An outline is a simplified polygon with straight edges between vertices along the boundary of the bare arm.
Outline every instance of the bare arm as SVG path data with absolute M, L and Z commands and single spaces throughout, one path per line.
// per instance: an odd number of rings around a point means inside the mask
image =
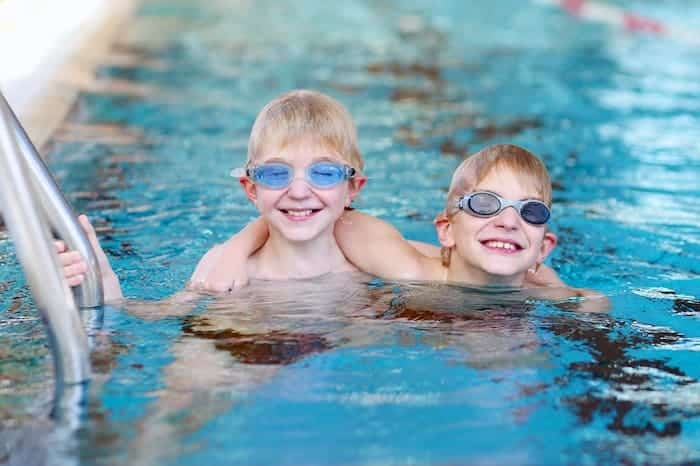
M 423 255 L 392 226 L 383 220 L 355 211 L 348 211 L 335 223 L 335 237 L 342 251 L 349 260 L 362 271 L 388 279 L 407 280 L 425 280 L 434 279 L 431 275 L 434 260 Z
M 548 289 L 545 293 L 548 297 L 556 299 L 578 298 L 582 298 L 579 302 L 562 304 L 560 307 L 570 308 L 574 310 L 585 312 L 605 312 L 609 310 L 610 303 L 607 297 L 603 294 L 595 290 L 582 288 L 575 288 L 566 284 L 552 268 L 543 264 L 533 272 L 528 270 L 525 282 L 525 286 L 531 286 Z
M 412 240 L 408 240 L 408 243 L 412 245 L 418 252 L 427 257 L 440 258 L 440 247 L 427 243 L 419 241 Z
M 263 246 L 268 237 L 268 227 L 264 220 L 259 218 L 249 224 L 224 243 L 213 247 L 199 262 L 190 280 L 189 286 L 194 289 L 223 292 L 242 287 L 248 282 L 247 263 L 250 256 Z
M 558 274 L 551 268 L 544 264 L 542 264 L 534 270 L 528 270 L 527 274 L 526 274 L 524 286 L 527 287 L 533 286 L 538 287 L 567 287 L 566 283 L 562 281 Z
M 577 288 L 569 286 L 559 279 L 559 283 L 539 285 L 529 288 L 529 291 L 533 297 L 550 301 L 554 301 L 554 305 L 560 308 L 565 309 L 582 312 L 607 312 L 610 308 L 610 301 L 604 294 L 592 289 L 581 288 Z
M 226 291 L 234 287 L 239 287 L 247 283 L 247 274 L 246 265 L 248 257 L 264 243 L 267 237 L 267 227 L 262 220 L 256 220 L 226 242 L 211 249 L 200 260 L 193 274 L 187 289 L 157 303 L 152 303 L 150 312 L 134 312 L 142 317 L 150 313 L 163 317 L 162 305 L 175 304 L 184 304 L 193 300 L 197 295 L 191 291 Z M 96 254 L 100 268 L 105 302 L 117 302 L 124 300 L 119 281 L 99 243 L 94 229 L 85 215 L 80 215 L 79 220 Z M 55 243 L 67 282 L 72 287 L 80 285 L 85 278 L 87 263 L 77 251 L 69 250 L 64 242 L 56 241 Z M 155 312 L 154 306 L 158 306 L 159 312 Z
M 573 310 L 581 312 L 589 312 L 591 313 L 606 312 L 610 310 L 610 302 L 607 296 L 600 292 L 595 290 L 582 288 L 570 288 L 574 294 L 582 299 L 573 306 Z
M 118 277 L 113 270 L 109 261 L 97 238 L 95 230 L 85 215 L 80 215 L 78 219 L 88 238 L 96 255 L 101 275 L 105 303 L 118 305 L 125 308 L 129 313 L 145 319 L 154 319 L 189 313 L 198 298 L 192 291 L 181 291 L 165 299 L 156 302 L 134 301 L 125 301 L 123 296 Z M 63 266 L 64 275 L 70 287 L 78 286 L 84 281 L 87 268 L 87 263 L 78 251 L 69 250 L 63 241 L 56 241 L 55 245 L 60 261 Z

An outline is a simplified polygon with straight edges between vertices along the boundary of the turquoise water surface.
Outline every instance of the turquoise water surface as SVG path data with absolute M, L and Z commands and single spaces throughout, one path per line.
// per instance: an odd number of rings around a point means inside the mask
M 585 22 L 533 2 L 384 1 L 331 2 L 146 0 L 99 70 L 97 85 L 82 92 L 72 113 L 52 139 L 48 153 L 50 167 L 76 210 L 90 214 L 130 301 L 97 312 L 102 321 L 93 332 L 95 373 L 81 418 L 68 426 L 47 421 L 51 398 L 51 362 L 44 331 L 8 238 L 0 236 L 0 460 L 16 464 L 614 464 L 691 464 L 700 463 L 700 149 L 700 48 Z M 201 255 L 257 215 L 228 171 L 244 163 L 248 132 L 258 110 L 271 98 L 298 87 L 318 89 L 340 99 L 356 118 L 369 181 L 356 207 L 393 223 L 409 238 L 436 243 L 432 219 L 442 206 L 452 171 L 466 155 L 494 142 L 509 142 L 525 146 L 542 156 L 554 179 L 553 228 L 560 242 L 549 263 L 572 285 L 599 289 L 610 297 L 611 311 L 602 314 L 582 313 L 523 296 L 428 284 L 383 284 L 363 276 L 324 277 L 309 282 L 259 283 L 230 297 L 198 297 L 179 303 L 153 303 L 181 289 Z M 678 0 L 657 4 L 633 0 L 613 3 L 670 23 L 700 28 L 700 5 Z

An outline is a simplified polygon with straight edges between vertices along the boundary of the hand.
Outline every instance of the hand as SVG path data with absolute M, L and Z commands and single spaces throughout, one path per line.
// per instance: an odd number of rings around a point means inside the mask
M 196 290 L 202 290 L 218 292 L 227 292 L 247 285 L 249 276 L 248 270 L 249 258 L 266 242 L 269 235 L 267 224 L 263 219 L 259 218 L 249 224 L 222 244 L 215 246 L 206 253 L 197 266 L 189 282 L 189 287 Z
M 190 280 L 189 287 L 195 290 L 216 292 L 218 293 L 229 292 L 243 287 L 248 284 L 247 261 L 248 257 L 241 254 L 239 250 L 227 242 L 216 246 L 206 253 L 198 265 Z
M 549 299 L 557 299 L 584 298 L 577 302 L 556 304 L 559 307 L 584 312 L 607 312 L 610 308 L 610 301 L 605 295 L 595 290 L 582 288 L 573 288 L 564 283 L 555 271 L 549 267 L 542 264 L 541 266 L 528 270 L 524 284 L 540 288 L 543 293 L 542 297 Z M 551 288 L 546 290 L 541 288 Z
M 119 282 L 97 238 L 95 230 L 85 215 L 79 215 L 78 221 L 85 232 L 95 254 L 100 270 L 105 301 L 112 301 L 122 299 L 122 294 Z M 63 267 L 64 275 L 69 285 L 73 287 L 79 285 L 84 281 L 88 268 L 87 262 L 78 251 L 69 250 L 66 244 L 62 241 L 55 241 L 54 244 L 58 254 L 60 263 Z
M 190 280 L 190 288 L 201 291 L 208 291 L 218 293 L 222 293 L 231 292 L 247 285 L 248 281 L 247 274 L 243 273 L 239 275 L 233 274 L 224 267 L 217 267 L 206 276 L 202 278 Z
M 54 243 L 60 262 L 63 267 L 63 273 L 70 287 L 74 287 L 80 285 L 85 278 L 85 274 L 88 269 L 87 264 L 81 255 L 78 251 L 69 250 L 65 242 L 58 240 L 53 242 Z
M 103 250 L 96 235 L 96 231 L 88 219 L 86 215 L 82 214 L 78 216 L 78 220 L 86 234 L 89 241 L 96 256 L 97 261 L 102 273 L 109 272 L 113 273 L 109 260 Z
M 541 263 L 539 266 L 528 270 L 525 279 L 525 285 L 528 285 L 538 287 L 567 287 L 567 286 L 553 269 Z

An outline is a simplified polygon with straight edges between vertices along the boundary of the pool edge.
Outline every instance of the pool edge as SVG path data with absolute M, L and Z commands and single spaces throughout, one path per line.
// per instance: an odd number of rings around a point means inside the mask
M 133 16 L 141 0 L 105 1 L 85 27 L 79 30 L 80 37 L 75 37 L 65 54 L 58 59 L 57 63 L 51 63 L 45 60 L 35 69 L 30 84 L 38 86 L 39 90 L 31 96 L 28 90 L 25 95 L 21 95 L 21 104 L 16 106 L 15 110 L 35 146 L 44 155 L 42 149 L 64 119 L 72 107 L 80 90 L 80 84 L 85 81 L 85 77 L 92 77 L 100 61 L 109 50 L 128 20 Z M 45 78 L 40 76 L 45 73 L 49 76 Z M 21 89 L 17 94 L 23 94 Z

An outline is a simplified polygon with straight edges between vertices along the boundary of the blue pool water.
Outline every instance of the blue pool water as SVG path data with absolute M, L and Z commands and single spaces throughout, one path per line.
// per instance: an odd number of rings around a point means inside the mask
M 700 462 L 700 148 L 700 48 L 583 22 L 554 9 L 526 2 L 388 1 L 322 5 L 318 2 L 147 0 L 99 71 L 99 90 L 83 91 L 73 112 L 52 140 L 48 156 L 52 170 L 75 208 L 91 215 L 127 295 L 135 298 L 120 308 L 107 307 L 95 333 L 94 376 L 82 418 L 70 427 L 49 422 L 51 371 L 46 338 L 8 238 L 0 238 L 0 462 L 52 464 L 692 464 Z M 356 118 L 369 181 L 356 207 L 394 223 L 407 237 L 435 243 L 432 219 L 442 205 L 453 168 L 469 153 L 494 142 L 518 143 L 541 155 L 555 180 L 553 229 L 561 241 L 549 262 L 568 283 L 603 290 L 612 302 L 608 314 L 585 314 L 514 295 L 494 295 L 464 288 L 414 284 L 384 285 L 358 277 L 327 277 L 308 283 L 256 285 L 235 296 L 174 305 L 152 303 L 181 289 L 201 255 L 257 215 L 228 171 L 244 162 L 247 136 L 256 113 L 270 98 L 295 87 L 316 88 L 341 100 Z M 678 0 L 659 3 L 629 0 L 614 3 L 686 28 L 700 28 L 700 6 Z

